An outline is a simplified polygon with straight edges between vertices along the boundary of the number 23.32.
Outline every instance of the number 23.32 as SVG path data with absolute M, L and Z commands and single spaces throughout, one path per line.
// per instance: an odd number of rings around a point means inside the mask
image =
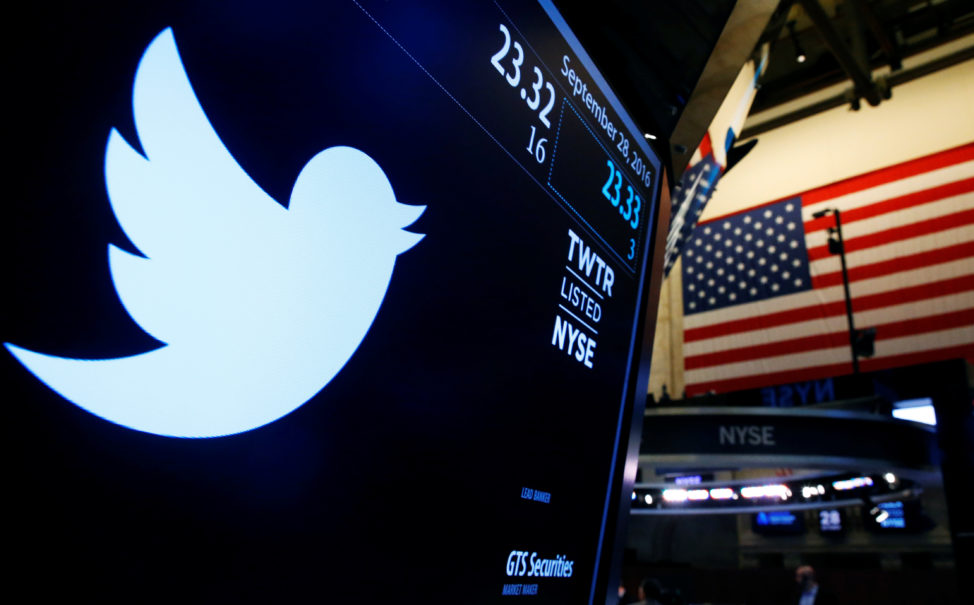
M 491 57 L 490 62 L 500 75 L 504 76 L 509 85 L 513 88 L 517 88 L 521 82 L 521 68 L 525 59 L 523 48 L 519 42 L 512 41 L 510 32 L 504 24 L 499 24 L 499 29 L 504 37 L 503 46 Z M 524 87 L 520 88 L 520 96 L 525 102 L 530 110 L 536 111 L 541 107 L 542 87 L 547 91 L 547 102 L 538 114 L 539 121 L 548 129 L 552 126 L 547 116 L 553 108 L 555 103 L 555 90 L 551 82 L 545 82 L 543 74 L 540 68 L 536 66 L 532 68 L 536 79 L 531 85 L 531 93 Z M 502 63 L 507 57 L 512 46 L 515 52 L 509 72 Z

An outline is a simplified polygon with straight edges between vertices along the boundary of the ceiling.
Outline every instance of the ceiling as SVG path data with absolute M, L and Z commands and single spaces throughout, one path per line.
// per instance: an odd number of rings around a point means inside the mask
M 770 41 L 773 49 L 751 112 L 759 112 L 815 91 L 851 79 L 836 54 L 848 53 L 849 58 L 869 66 L 861 68 L 865 74 L 887 65 L 893 74 L 900 70 L 904 59 L 974 32 L 974 3 L 969 0 L 784 0 L 762 36 L 762 41 Z M 843 48 L 830 48 L 829 31 Z M 816 6 L 822 14 L 815 16 Z
M 840 93 L 785 114 L 741 134 L 742 139 L 838 105 L 878 104 L 888 98 L 894 85 L 974 57 L 974 44 L 921 66 L 910 66 L 908 58 L 974 33 L 974 3 L 970 0 L 780 0 L 768 11 L 759 0 L 684 0 L 676 3 L 663 0 L 606 0 L 596 5 L 556 0 L 557 6 L 640 127 L 670 143 L 656 146 L 678 177 L 716 111 L 713 98 L 716 93 L 726 94 L 744 61 L 766 42 L 770 45 L 769 63 L 750 113 L 770 110 L 836 84 L 847 84 Z M 741 36 L 740 15 L 761 23 Z M 873 72 L 885 66 L 888 74 L 878 78 Z M 719 61 L 733 54 L 734 61 Z

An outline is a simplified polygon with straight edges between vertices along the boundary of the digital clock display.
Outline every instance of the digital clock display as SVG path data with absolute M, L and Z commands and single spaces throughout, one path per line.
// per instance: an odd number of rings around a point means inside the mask
M 23 51 L 8 73 L 11 189 L 3 211 L 2 387 L 17 459 L 12 482 L 19 534 L 7 544 L 23 565 L 13 570 L 39 597 L 53 574 L 76 595 L 126 601 L 495 603 L 528 597 L 532 603 L 603 603 L 616 542 L 629 434 L 635 407 L 647 389 L 646 302 L 662 261 L 650 254 L 658 238 L 662 163 L 551 3 L 346 0 L 326 3 L 116 2 L 53 11 L 40 6 L 15 41 Z

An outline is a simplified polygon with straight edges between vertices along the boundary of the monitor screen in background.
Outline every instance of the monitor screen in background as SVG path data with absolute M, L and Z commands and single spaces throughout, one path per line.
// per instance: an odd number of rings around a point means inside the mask
M 752 517 L 752 529 L 755 533 L 774 536 L 775 535 L 795 535 L 804 533 L 805 529 L 803 511 L 766 511 L 755 513 Z

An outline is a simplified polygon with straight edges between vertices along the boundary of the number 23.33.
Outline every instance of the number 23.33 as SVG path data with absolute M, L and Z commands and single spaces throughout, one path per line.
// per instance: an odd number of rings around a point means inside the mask
M 639 215 L 641 208 L 641 198 L 627 182 L 626 189 L 627 194 L 624 204 L 621 199 L 621 191 L 623 180 L 621 171 L 616 168 L 612 161 L 606 161 L 609 169 L 609 176 L 602 189 L 602 194 L 613 206 L 617 207 L 622 218 L 634 229 L 638 228 L 639 222 Z

